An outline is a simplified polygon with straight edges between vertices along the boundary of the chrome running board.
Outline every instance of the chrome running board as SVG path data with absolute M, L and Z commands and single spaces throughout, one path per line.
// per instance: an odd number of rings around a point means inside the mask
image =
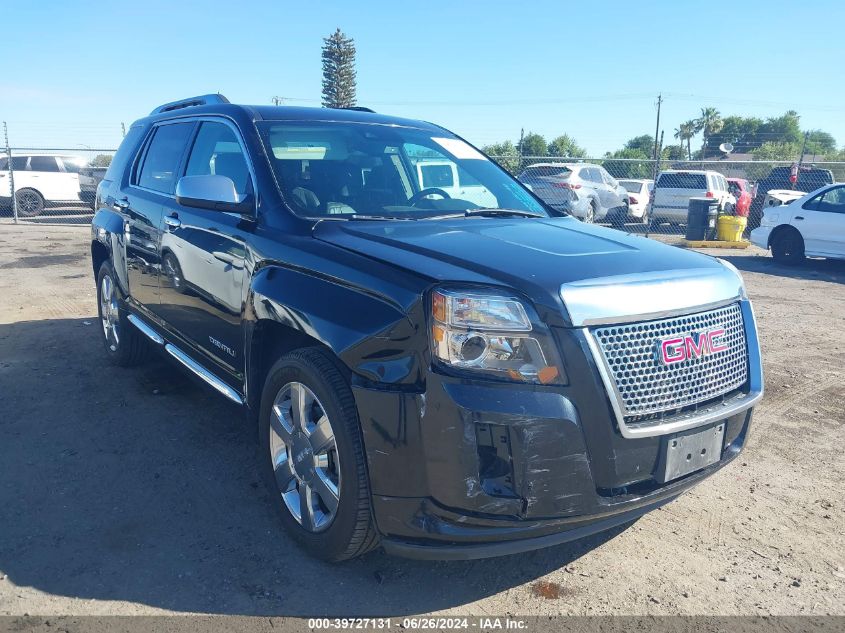
M 187 355 L 177 347 L 165 341 L 162 337 L 139 317 L 131 313 L 127 318 L 133 325 L 152 341 L 164 347 L 165 351 L 204 382 L 233 402 L 242 405 L 244 400 L 237 391 L 222 381 Z

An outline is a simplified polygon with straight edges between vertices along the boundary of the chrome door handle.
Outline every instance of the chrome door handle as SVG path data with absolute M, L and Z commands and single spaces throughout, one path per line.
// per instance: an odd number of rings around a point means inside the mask
M 164 223 L 170 228 L 177 228 L 181 227 L 181 222 L 178 217 L 170 216 L 166 216 L 164 219 Z
M 113 201 L 113 206 L 119 210 L 124 210 L 129 208 L 130 204 L 127 197 L 122 199 Z

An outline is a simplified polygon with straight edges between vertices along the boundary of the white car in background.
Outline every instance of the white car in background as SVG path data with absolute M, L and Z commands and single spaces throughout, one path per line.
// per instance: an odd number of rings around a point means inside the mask
M 762 248 L 771 249 L 773 257 L 780 262 L 793 265 L 801 263 L 806 256 L 845 259 L 845 183 L 824 186 L 785 205 L 764 207 L 760 226 L 750 233 L 751 242 Z
M 73 156 L 38 154 L 30 155 L 12 155 L 11 162 L 18 213 L 22 217 L 33 217 L 42 213 L 47 203 L 67 203 L 78 204 L 80 200 L 79 170 L 88 163 L 85 159 Z M 0 156 L 0 206 L 8 210 L 11 206 L 12 198 L 8 156 Z
M 738 200 L 730 193 L 727 181 L 724 176 L 717 172 L 706 170 L 667 170 L 660 172 L 654 187 L 654 194 L 650 210 L 651 222 L 656 224 L 662 222 L 685 224 L 687 220 L 688 205 L 691 198 L 705 197 L 717 199 L 719 211 L 732 209 Z
M 420 160 L 416 165 L 418 182 L 421 189 L 440 189 L 446 192 L 451 198 L 469 201 L 483 207 L 496 206 L 496 197 L 478 181 L 452 161 L 430 160 Z
M 628 191 L 629 213 L 629 217 L 642 223 L 647 224 L 649 220 L 649 213 L 650 197 L 654 187 L 654 181 L 650 179 L 620 179 L 618 183 Z

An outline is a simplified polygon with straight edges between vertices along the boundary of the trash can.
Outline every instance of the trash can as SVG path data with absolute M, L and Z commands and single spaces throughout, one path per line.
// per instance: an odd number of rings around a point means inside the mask
M 716 231 L 716 221 L 718 214 L 718 200 L 711 198 L 691 198 L 688 203 L 687 226 L 685 238 L 690 241 L 696 241 L 711 240 L 715 237 Z
M 740 241 L 747 224 L 747 218 L 740 216 L 731 216 L 723 215 L 718 218 L 717 223 L 717 233 L 719 241 L 736 242 Z

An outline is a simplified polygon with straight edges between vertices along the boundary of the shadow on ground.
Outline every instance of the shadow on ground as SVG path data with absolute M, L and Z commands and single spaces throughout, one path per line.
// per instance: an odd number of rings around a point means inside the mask
M 391 558 L 379 552 L 343 565 L 327 565 L 307 557 L 282 533 L 255 468 L 253 437 L 240 412 L 161 358 L 134 370 L 107 366 L 95 318 L 24 322 L 0 326 L 0 568 L 14 584 L 53 594 L 88 600 L 128 601 L 153 607 L 200 613 L 291 615 L 414 614 L 463 605 L 529 582 L 584 555 L 624 529 L 548 550 L 493 560 L 466 562 L 418 562 Z
M 781 265 L 768 255 L 757 256 L 737 255 L 720 255 L 719 257 L 731 263 L 741 271 L 766 274 L 775 276 L 845 284 L 845 261 L 830 259 L 807 258 L 802 264 L 794 266 Z

